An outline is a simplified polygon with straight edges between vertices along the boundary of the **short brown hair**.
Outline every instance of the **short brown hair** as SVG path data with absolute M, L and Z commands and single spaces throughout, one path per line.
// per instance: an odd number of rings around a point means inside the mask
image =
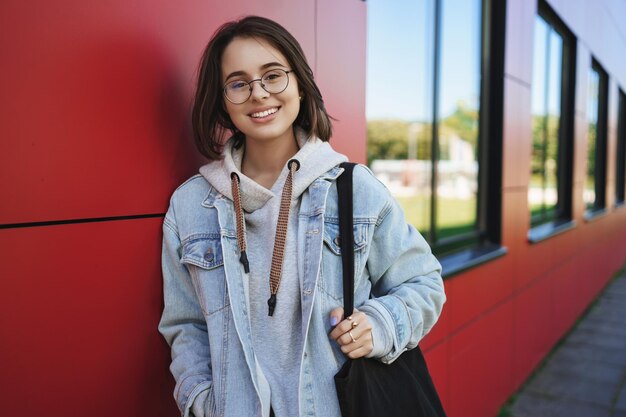
M 287 59 L 297 78 L 302 95 L 301 107 L 294 124 L 300 127 L 310 136 L 315 136 L 327 142 L 332 134 L 331 118 L 326 111 L 320 91 L 315 83 L 313 73 L 298 42 L 284 27 L 269 19 L 257 16 L 248 16 L 239 20 L 228 22 L 219 27 L 212 37 L 204 51 L 199 67 L 197 84 L 192 113 L 192 127 L 197 148 L 204 156 L 212 160 L 221 159 L 222 153 L 222 134 L 229 131 L 235 136 L 236 144 L 240 145 L 245 137 L 235 127 L 224 106 L 221 66 L 223 51 L 235 37 L 258 37 L 264 39 L 278 49 Z

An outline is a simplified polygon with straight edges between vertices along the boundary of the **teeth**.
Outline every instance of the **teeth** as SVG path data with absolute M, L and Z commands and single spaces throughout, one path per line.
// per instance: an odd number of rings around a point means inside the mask
M 252 113 L 250 116 L 254 118 L 261 118 L 266 117 L 277 112 L 278 110 L 278 108 L 273 108 L 262 112 Z

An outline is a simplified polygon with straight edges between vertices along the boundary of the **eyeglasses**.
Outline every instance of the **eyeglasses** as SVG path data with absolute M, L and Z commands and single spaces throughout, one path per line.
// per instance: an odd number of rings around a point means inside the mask
M 236 80 L 226 83 L 223 88 L 226 99 L 234 104 L 241 104 L 247 101 L 251 96 L 253 88 L 252 83 L 259 81 L 262 88 L 267 92 L 271 94 L 277 94 L 283 92 L 287 87 L 289 83 L 289 78 L 288 74 L 295 71 L 291 70 L 273 69 L 264 73 L 261 78 L 252 80 L 248 82 L 241 80 Z

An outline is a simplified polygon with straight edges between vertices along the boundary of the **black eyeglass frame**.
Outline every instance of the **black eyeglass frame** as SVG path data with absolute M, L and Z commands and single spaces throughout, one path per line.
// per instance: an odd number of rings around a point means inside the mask
M 263 90 L 270 94 L 279 94 L 286 90 L 289 85 L 290 78 L 289 77 L 289 73 L 296 72 L 293 70 L 286 70 L 278 68 L 274 68 L 269 70 L 262 74 L 261 78 L 250 80 L 252 81 L 245 81 L 241 80 L 241 82 L 246 83 L 249 88 L 249 93 L 247 98 L 243 101 L 239 102 L 235 102 L 228 97 L 226 90 L 228 85 L 234 81 L 226 83 L 223 87 L 223 93 L 225 98 L 230 102 L 235 105 L 242 104 L 248 101 L 252 94 L 252 83 L 259 81 Z M 263 78 L 269 73 L 274 71 L 281 71 L 285 73 L 287 77 L 287 82 L 282 90 L 275 92 L 271 92 L 267 90 L 263 82 Z

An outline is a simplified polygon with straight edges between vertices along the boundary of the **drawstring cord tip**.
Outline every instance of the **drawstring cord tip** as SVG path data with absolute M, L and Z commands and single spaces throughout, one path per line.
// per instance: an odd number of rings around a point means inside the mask
M 274 311 L 276 304 L 276 295 L 274 294 L 273 293 L 269 299 L 268 298 L 268 303 L 269 309 L 268 314 L 269 316 L 273 316 Z
M 246 251 L 241 251 L 240 260 L 240 261 L 244 268 L 245 273 L 249 273 L 249 264 L 247 256 Z

